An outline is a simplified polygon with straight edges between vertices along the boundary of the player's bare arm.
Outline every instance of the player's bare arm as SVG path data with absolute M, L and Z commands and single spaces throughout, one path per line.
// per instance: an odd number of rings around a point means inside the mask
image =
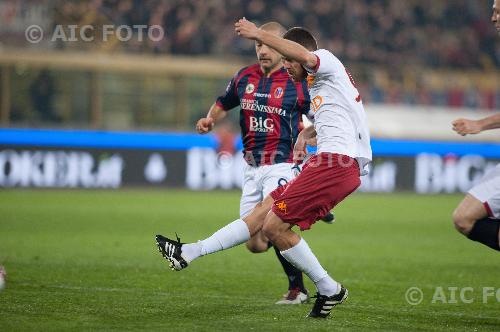
M 312 125 L 305 128 L 299 133 L 299 137 L 302 137 L 307 141 L 311 139 L 316 138 L 317 134 L 317 133 L 314 126 L 313 127 Z
M 298 135 L 296 144 L 294 146 L 294 153 L 293 151 L 294 159 L 294 163 L 298 164 L 302 162 L 305 158 L 307 154 L 306 145 L 314 145 L 316 137 L 316 132 L 314 126 L 310 126 L 301 131 L 302 132 Z
M 215 103 L 214 103 L 209 110 L 206 117 L 199 119 L 196 125 L 196 129 L 199 134 L 205 134 L 211 131 L 216 123 L 222 119 L 227 115 L 227 112 L 225 111 Z
M 500 128 L 500 113 L 481 119 L 477 120 L 464 119 L 462 118 L 456 120 L 452 122 L 453 128 L 454 131 L 463 136 L 470 134 L 477 134 L 483 131 L 487 130 Z
M 315 68 L 317 63 L 317 58 L 303 46 L 295 42 L 284 39 L 276 35 L 260 29 L 253 23 L 244 18 L 235 23 L 235 30 L 238 35 L 245 38 L 258 41 L 259 42 L 267 45 L 279 52 L 285 59 L 296 61 L 308 68 Z

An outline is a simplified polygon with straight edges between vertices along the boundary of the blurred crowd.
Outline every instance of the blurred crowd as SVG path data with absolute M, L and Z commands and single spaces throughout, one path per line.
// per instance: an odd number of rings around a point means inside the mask
M 101 24 L 107 22 L 119 25 L 162 25 L 167 35 L 163 42 L 138 45 L 127 43 L 119 46 L 126 49 L 178 54 L 252 54 L 253 50 L 251 43 L 240 40 L 233 34 L 233 24 L 236 19 L 244 16 L 259 23 L 272 20 L 280 22 L 286 27 L 305 26 L 320 36 L 320 45 L 332 50 L 347 63 L 355 61 L 386 64 L 418 64 L 435 67 L 477 67 L 500 63 L 500 50 L 494 42 L 495 32 L 490 23 L 491 1 L 456 0 L 452 1 L 434 0 L 319 0 L 315 1 L 297 0 L 133 0 L 76 0 L 61 2 L 62 6 L 54 6 L 54 24 Z
M 103 51 L 191 55 L 208 55 L 222 57 L 255 55 L 253 43 L 234 36 L 233 22 L 243 16 L 259 24 L 269 21 L 278 21 L 286 27 L 299 26 L 307 27 L 317 35 L 321 47 L 332 50 L 342 61 L 350 66 L 376 66 L 385 68 L 385 73 L 374 74 L 366 71 L 357 77 L 366 91 L 367 99 L 378 102 L 448 105 L 454 107 L 481 107 L 494 108 L 500 106 L 498 81 L 493 88 L 472 82 L 451 86 L 445 81 L 431 86 L 421 72 L 408 77 L 390 72 L 395 68 L 404 67 L 462 70 L 476 69 L 488 71 L 500 65 L 500 43 L 490 22 L 492 1 L 452 0 L 318 0 L 314 1 L 298 0 L 71 0 L 47 0 L 35 1 L 5 0 L 0 2 L 0 36 L 5 40 L 5 32 L 9 30 L 9 13 L 13 18 L 16 6 L 42 6 L 49 11 L 42 15 L 51 29 L 58 25 L 90 25 L 98 27 L 104 24 L 162 26 L 166 37 L 158 41 L 146 39 L 140 42 L 135 39 L 125 43 L 112 39 L 105 42 L 96 37 L 94 43 L 46 43 L 47 47 L 62 49 L 90 49 Z M 25 35 L 22 28 L 18 33 L 19 38 Z

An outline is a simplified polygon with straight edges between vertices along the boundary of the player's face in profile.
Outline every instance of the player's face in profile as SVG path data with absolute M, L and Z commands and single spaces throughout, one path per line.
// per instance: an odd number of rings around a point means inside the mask
M 281 67 L 282 63 L 281 62 L 281 55 L 273 49 L 266 45 L 258 42 L 256 42 L 255 46 L 256 50 L 256 54 L 261 68 L 264 72 L 269 72 L 277 67 Z
M 287 71 L 289 75 L 294 81 L 299 82 L 305 79 L 307 75 L 307 73 L 299 62 L 290 60 L 284 58 L 282 61 L 283 61 L 283 65 L 284 67 Z
M 491 20 L 495 27 L 498 33 L 500 34 L 500 0 L 494 0 L 492 8 L 492 15 Z

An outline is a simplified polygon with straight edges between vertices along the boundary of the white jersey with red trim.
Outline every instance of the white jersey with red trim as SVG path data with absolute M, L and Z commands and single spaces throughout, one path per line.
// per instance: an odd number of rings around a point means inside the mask
M 483 177 L 474 187 L 470 189 L 468 193 L 477 199 L 482 202 L 490 218 L 500 219 L 500 163 L 496 167 L 486 173 Z
M 366 116 L 360 95 L 352 78 L 340 60 L 327 50 L 321 49 L 313 52 L 317 58 L 317 67 L 312 69 L 305 68 L 313 78 L 309 91 L 311 99 L 311 109 L 314 113 L 314 125 L 317 133 L 318 153 L 325 152 L 342 154 L 357 159 L 362 176 L 368 173 L 367 166 L 372 161 L 372 153 L 370 143 L 370 136 Z

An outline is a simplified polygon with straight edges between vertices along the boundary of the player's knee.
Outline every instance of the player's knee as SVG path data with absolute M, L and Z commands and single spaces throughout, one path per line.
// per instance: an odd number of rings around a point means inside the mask
M 246 242 L 246 247 L 250 252 L 254 253 L 258 253 L 261 251 L 258 251 L 258 247 L 253 243 Z
M 249 251 L 253 253 L 260 253 L 264 252 L 268 250 L 268 246 L 267 243 L 263 243 L 262 241 L 253 241 L 251 240 L 246 242 L 246 246 Z
M 472 219 L 468 217 L 458 208 L 455 210 L 452 215 L 452 219 L 455 227 L 459 232 L 465 235 L 468 235 L 474 224 L 475 220 Z
M 259 232 L 253 236 L 246 242 L 246 246 L 249 251 L 253 253 L 261 253 L 267 251 L 269 247 L 269 240 L 264 236 L 262 232 Z

